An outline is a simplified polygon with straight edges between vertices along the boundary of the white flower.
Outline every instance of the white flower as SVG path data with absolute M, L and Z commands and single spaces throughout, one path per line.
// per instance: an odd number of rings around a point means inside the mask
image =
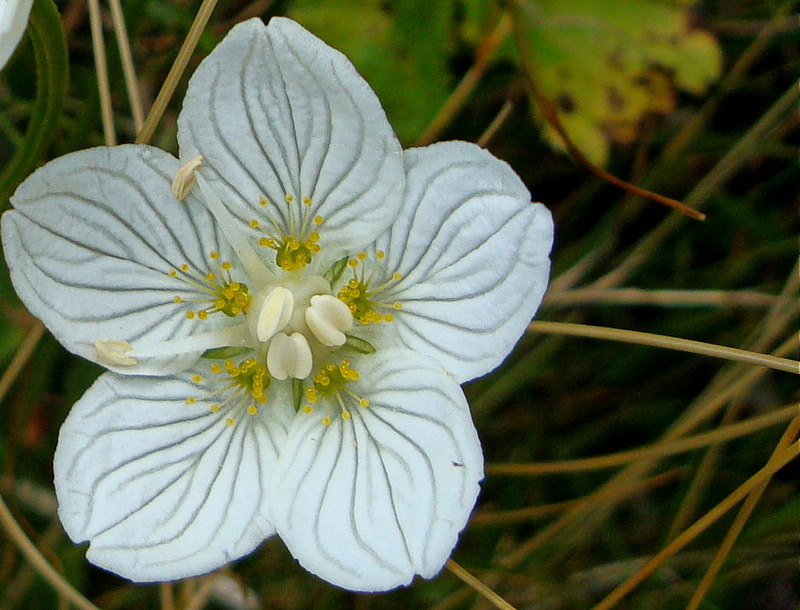
M 402 152 L 374 94 L 342 55 L 287 19 L 274 18 L 268 28 L 255 19 L 235 27 L 193 75 L 178 125 L 182 162 L 146 145 L 97 148 L 58 158 L 32 175 L 18 190 L 2 224 L 3 245 L 16 289 L 27 306 L 69 350 L 110 368 L 73 408 L 61 431 L 55 459 L 55 481 L 64 528 L 75 541 L 90 540 L 89 560 L 135 581 L 176 579 L 206 572 L 246 554 L 276 532 L 306 569 L 339 586 L 362 591 L 386 590 L 440 572 L 472 510 L 482 476 L 482 454 L 466 401 L 458 384 L 493 369 L 506 356 L 536 310 L 547 284 L 552 221 L 508 166 L 474 145 L 455 141 Z
M 4 68 L 22 38 L 27 26 L 33 0 L 0 0 L 0 71 Z

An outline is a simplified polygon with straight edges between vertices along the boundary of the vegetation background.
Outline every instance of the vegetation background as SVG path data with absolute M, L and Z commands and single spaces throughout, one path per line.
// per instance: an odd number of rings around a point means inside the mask
M 772 0 L 219 0 L 150 142 L 175 153 L 176 119 L 187 77 L 235 23 L 253 16 L 289 15 L 350 57 L 378 94 L 405 146 L 445 139 L 476 140 L 515 168 L 535 196 L 553 211 L 557 228 L 551 288 L 535 322 L 503 367 L 466 387 L 489 466 L 479 503 L 446 571 L 435 579 L 382 595 L 357 595 L 331 587 L 300 568 L 277 539 L 268 540 L 256 553 L 210 576 L 164 585 L 133 585 L 86 563 L 83 548 L 68 541 L 55 515 L 51 465 L 59 427 L 70 408 L 101 370 L 65 352 L 20 305 L 3 266 L 0 272 L 0 491 L 11 512 L 0 519 L 0 610 L 68 607 L 60 573 L 100 609 L 178 608 L 416 608 L 643 609 L 797 610 L 800 599 L 800 489 L 797 459 L 799 418 L 797 377 L 798 187 L 800 24 L 797 2 Z M 127 0 L 99 5 L 96 0 L 56 0 L 35 0 L 30 34 L 0 77 L 0 204 L 36 165 L 64 153 L 108 142 L 134 142 L 199 11 L 211 8 L 209 0 Z M 708 214 L 705 221 L 692 220 L 610 183 L 579 156 L 631 183 L 684 202 Z M 130 104 L 119 46 L 118 7 L 126 25 L 142 108 Z M 43 577 L 31 568 L 17 523 L 57 575 Z M 688 354 L 680 338 L 745 349 L 748 354 L 714 350 Z M 558 122 L 582 155 L 565 155 Z M 91 21 L 105 37 L 105 53 L 93 48 Z M 662 335 L 660 347 L 641 345 L 652 339 L 614 329 Z M 490 603 L 475 591 L 488 586 L 501 597 Z M 459 565 L 483 583 L 465 586 Z M 107 86 L 95 67 L 107 56 Z

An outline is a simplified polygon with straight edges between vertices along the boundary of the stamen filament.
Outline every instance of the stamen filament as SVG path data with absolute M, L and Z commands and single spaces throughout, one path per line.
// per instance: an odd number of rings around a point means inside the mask
M 137 358 L 164 357 L 223 347 L 233 347 L 248 346 L 250 339 L 247 323 L 236 326 L 182 338 L 134 346 L 133 351 L 129 352 L 128 356 Z
M 223 233 L 241 261 L 250 279 L 259 287 L 266 285 L 274 276 L 259 257 L 237 225 L 237 221 L 221 202 L 212 188 L 198 171 L 196 175 L 196 182 L 203 196 L 201 199 L 217 221 Z

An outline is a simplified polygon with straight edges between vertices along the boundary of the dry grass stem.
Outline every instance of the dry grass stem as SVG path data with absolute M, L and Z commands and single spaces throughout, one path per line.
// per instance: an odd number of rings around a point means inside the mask
M 159 584 L 159 594 L 161 610 L 176 610 L 175 600 L 174 599 L 173 586 L 172 582 L 163 582 Z
M 538 520 L 552 516 L 577 505 L 590 499 L 588 496 L 562 502 L 513 510 L 477 513 L 469 520 L 469 528 L 478 527 L 504 525 L 508 525 Z M 629 491 L 633 493 L 640 493 L 655 489 L 673 481 L 684 473 L 684 469 L 676 468 L 634 483 Z
M 510 33 L 512 29 L 512 18 L 507 12 L 503 12 L 494 29 L 479 43 L 474 62 L 428 127 L 415 143 L 415 146 L 424 146 L 434 142 L 447 125 L 451 122 L 477 85 L 498 49 Z
M 614 467 L 645 459 L 659 458 L 704 447 L 738 438 L 791 419 L 797 415 L 800 408 L 800 403 L 731 425 L 719 427 L 709 432 L 665 443 L 660 443 L 634 450 L 626 451 L 590 458 L 541 463 L 499 464 L 486 464 L 486 472 L 490 475 L 501 475 L 524 476 L 584 471 Z
M 512 100 L 506 100 L 498 113 L 484 132 L 476 142 L 478 146 L 485 148 L 503 125 L 514 108 L 514 104 Z
M 135 130 L 137 134 L 141 131 L 144 119 L 144 114 L 138 82 L 132 57 L 131 48 L 120 0 L 110 0 L 111 13 L 117 42 L 120 54 L 123 72 Z
M 37 320 L 34 325 L 26 336 L 8 367 L 0 378 L 0 403 L 17 378 L 20 372 L 30 358 L 44 333 L 45 328 L 41 322 Z
M 185 70 L 189 60 L 210 17 L 218 0 L 204 0 L 198 12 L 164 83 L 136 139 L 136 143 L 145 143 L 149 142 Z
M 693 208 L 702 208 L 711 196 L 721 188 L 743 164 L 754 157 L 756 153 L 769 141 L 769 134 L 778 122 L 795 106 L 800 94 L 800 80 L 791 86 L 783 95 L 745 134 L 698 184 L 686 198 L 685 202 Z M 670 216 L 644 237 L 637 242 L 611 272 L 591 284 L 592 288 L 609 288 L 621 285 L 654 253 L 658 251 L 660 247 L 672 233 L 682 226 L 684 220 L 683 216 Z
M 117 144 L 107 66 L 107 61 L 103 33 L 102 18 L 99 4 L 99 0 L 88 0 L 91 32 L 94 58 L 99 90 L 103 130 L 106 145 L 113 146 Z
M 183 610 L 200 610 L 205 606 L 212 591 L 212 590 L 216 576 L 214 573 L 202 577 L 200 586 L 194 592 L 189 601 Z
M 451 559 L 447 561 L 446 566 L 448 570 L 473 589 L 497 608 L 501 610 L 516 610 L 514 607 L 493 591 L 482 582 Z
M 695 307 L 699 306 L 714 307 L 766 308 L 774 305 L 781 297 L 769 294 L 749 291 L 701 290 L 647 290 L 635 288 L 607 289 L 587 288 L 558 291 L 551 289 L 545 296 L 543 305 L 560 307 L 601 304 L 608 305 L 647 305 L 665 307 Z
M 737 539 L 751 515 L 767 486 L 767 480 L 751 492 L 745 500 L 702 579 L 685 610 L 697 610 L 720 570 L 725 560 L 732 549 Z M 787 428 L 779 442 L 777 448 L 780 451 L 787 449 L 796 437 L 800 429 L 800 418 L 796 418 Z
M 649 576 L 669 558 L 677 553 L 759 486 L 766 483 L 779 469 L 798 456 L 798 448 L 792 446 L 788 448 L 776 448 L 767 464 L 725 499 L 710 510 L 690 527 L 653 557 L 635 574 L 624 582 L 591 610 L 610 610 L 629 593 Z
M 56 592 L 67 600 L 76 608 L 80 610 L 100 610 L 87 599 L 60 574 L 52 566 L 44 557 L 39 550 L 27 536 L 14 518 L 4 500 L 0 497 L 0 523 L 8 536 L 13 542 L 40 576 L 51 585 Z
M 567 323 L 538 321 L 529 323 L 527 332 L 541 332 L 618 341 L 665 348 L 762 366 L 800 375 L 800 362 L 784 358 L 723 346 L 668 336 L 626 330 Z

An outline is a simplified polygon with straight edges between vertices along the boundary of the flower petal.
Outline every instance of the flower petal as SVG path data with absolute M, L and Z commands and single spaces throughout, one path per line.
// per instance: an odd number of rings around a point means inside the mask
M 542 204 L 531 204 L 528 190 L 509 166 L 478 147 L 464 142 L 448 142 L 406 151 L 407 187 L 404 205 L 395 224 L 376 244 L 387 253 L 384 267 L 388 275 L 399 270 L 403 278 L 380 297 L 386 302 L 400 301 L 403 308 L 393 323 L 381 328 L 390 344 L 404 346 L 436 357 L 460 383 L 491 371 L 507 356 L 537 310 L 547 286 L 550 265 L 548 257 L 553 241 L 553 223 L 549 212 Z
M 231 324 L 224 315 L 212 316 L 205 322 L 186 319 L 186 304 L 176 305 L 173 297 L 183 295 L 185 302 L 199 295 L 195 288 L 166 273 L 184 263 L 195 269 L 207 269 L 209 251 L 230 252 L 226 243 L 218 237 L 209 214 L 191 195 L 184 203 L 176 201 L 170 193 L 170 182 L 178 167 L 178 161 L 163 151 L 145 146 L 122 146 L 114 148 L 97 148 L 74 153 L 50 162 L 29 177 L 11 199 L 15 209 L 2 216 L 3 247 L 14 285 L 24 303 L 70 351 L 97 362 L 96 341 L 155 342 Z M 160 375 L 185 368 L 197 359 L 196 354 L 168 359 L 161 358 L 132 368 L 105 366 L 126 373 Z
M 332 256 L 339 249 L 356 250 L 374 239 L 374 235 L 387 227 L 400 205 L 404 179 L 402 151 L 375 94 L 343 55 L 331 48 L 292 21 L 275 16 L 267 27 L 257 18 L 235 26 L 192 76 L 179 120 L 179 138 L 182 159 L 203 155 L 203 171 L 230 209 L 245 222 L 266 214 L 258 202 L 262 196 L 271 204 L 266 208 L 287 235 L 290 231 L 290 207 L 297 222 L 305 196 L 312 200 L 307 209 L 310 217 L 323 216 L 320 245 Z M 287 194 L 293 196 L 293 207 L 286 202 Z
M 0 3 L 0 70 L 4 68 L 20 41 L 27 27 L 29 17 L 32 5 L 32 0 L 7 0 Z
M 212 413 L 208 400 L 185 401 L 188 396 L 209 387 L 191 383 L 187 377 L 145 378 L 104 373 L 72 410 L 60 432 L 54 467 L 60 519 L 73 541 L 91 541 L 87 556 L 91 562 L 137 582 L 177 579 L 205 573 L 254 550 L 259 543 L 275 532 L 267 513 L 268 481 L 291 414 L 286 407 L 262 408 L 256 416 L 224 409 Z M 226 416 L 235 420 L 227 426 Z
M 462 390 L 434 359 L 405 350 L 385 350 L 353 361 L 361 376 L 347 387 L 371 403 L 362 408 L 347 394 L 341 395 L 349 404 L 350 419 L 340 418 L 338 405 L 329 426 L 320 423 L 325 412 L 321 402 L 311 414 L 299 413 L 292 425 L 276 473 L 276 488 L 272 498 L 272 515 L 276 529 L 293 554 L 306 569 L 339 586 L 358 591 L 381 591 L 408 584 L 416 573 L 430 579 L 441 570 L 469 516 L 477 496 L 482 472 L 482 453 Z

